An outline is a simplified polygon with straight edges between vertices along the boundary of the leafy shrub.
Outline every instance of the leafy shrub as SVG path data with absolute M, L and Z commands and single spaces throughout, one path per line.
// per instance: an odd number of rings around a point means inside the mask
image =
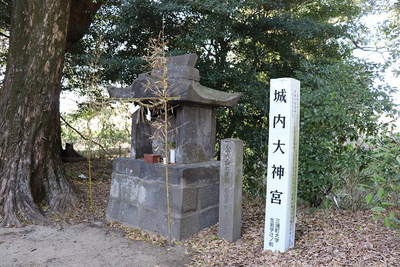
M 366 165 L 364 152 L 350 144 L 365 136 L 374 136 L 387 126 L 381 122 L 376 114 L 395 113 L 394 106 L 390 96 L 394 89 L 375 85 L 375 80 L 379 75 L 375 66 L 359 61 L 350 61 L 331 64 L 305 62 L 295 77 L 301 81 L 301 111 L 299 169 L 299 182 L 298 187 L 299 197 L 306 201 L 312 206 L 319 206 L 335 187 L 340 187 L 343 174 L 351 175 L 359 172 L 359 168 Z
M 367 192 L 366 198 L 366 202 L 375 213 L 374 219 L 378 219 L 383 217 L 384 223 L 386 227 L 400 227 L 400 220 L 398 219 L 393 211 L 387 212 L 390 207 L 400 204 L 400 133 L 390 134 L 385 133 L 371 140 L 374 150 L 371 162 L 366 170 L 369 174 L 370 172 L 369 179 L 366 183 L 359 185 L 359 190 Z

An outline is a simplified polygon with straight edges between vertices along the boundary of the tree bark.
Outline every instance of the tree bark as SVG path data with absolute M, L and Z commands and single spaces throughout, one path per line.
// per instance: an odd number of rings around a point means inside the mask
M 87 33 L 93 17 L 103 3 L 103 0 L 95 0 L 97 1 L 89 0 L 72 0 L 71 5 L 71 13 L 69 19 L 68 29 L 67 36 L 67 48 L 73 43 L 78 41 Z
M 77 203 L 77 198 L 66 177 L 63 167 L 60 152 L 61 143 L 60 134 L 59 100 L 61 85 L 61 80 L 66 43 L 68 23 L 70 14 L 71 0 L 59 0 L 55 1 L 45 0 L 13 0 L 13 6 L 9 53 L 6 73 L 3 86 L 0 92 L 0 206 L 2 210 L 2 226 L 20 226 L 25 222 L 38 223 L 47 221 L 40 209 L 38 204 L 45 201 L 51 212 L 60 213 L 71 209 Z

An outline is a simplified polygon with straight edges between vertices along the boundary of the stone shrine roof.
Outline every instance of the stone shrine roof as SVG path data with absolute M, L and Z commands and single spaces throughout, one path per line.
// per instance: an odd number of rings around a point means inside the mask
M 187 54 L 182 56 L 168 57 L 165 64 L 167 71 L 166 76 L 168 97 L 178 97 L 173 102 L 189 102 L 197 104 L 216 106 L 223 106 L 232 107 L 236 105 L 241 95 L 240 93 L 229 93 L 213 89 L 203 86 L 199 83 L 199 72 L 194 67 L 198 58 L 196 54 Z M 150 98 L 160 96 L 155 92 L 160 89 L 162 83 L 163 69 L 159 68 L 152 70 L 151 74 L 140 74 L 130 87 L 121 88 L 111 87 L 108 90 L 111 98 Z

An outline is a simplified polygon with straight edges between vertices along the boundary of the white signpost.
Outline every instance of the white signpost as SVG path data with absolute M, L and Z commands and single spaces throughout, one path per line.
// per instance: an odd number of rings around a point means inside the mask
M 296 213 L 297 184 L 298 168 L 299 123 L 300 89 L 300 81 L 290 78 L 281 78 L 279 79 L 271 79 L 270 92 L 269 140 L 268 149 L 268 166 L 267 177 L 266 206 L 264 248 L 266 250 L 285 252 L 294 245 Z

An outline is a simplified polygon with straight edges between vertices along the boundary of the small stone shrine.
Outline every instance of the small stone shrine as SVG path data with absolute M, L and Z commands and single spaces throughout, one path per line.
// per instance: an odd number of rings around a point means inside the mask
M 218 222 L 219 210 L 219 178 L 220 162 L 215 160 L 216 124 L 216 108 L 226 106 L 231 107 L 237 104 L 241 94 L 227 93 L 205 87 L 199 83 L 199 73 L 195 66 L 198 55 L 190 54 L 181 56 L 169 57 L 166 61 L 168 90 L 170 97 L 177 97 L 168 102 L 174 107 L 169 123 L 171 128 L 177 131 L 170 137 L 177 147 L 175 164 L 168 165 L 171 215 L 171 237 L 180 240 Z M 144 113 L 139 111 L 132 114 L 132 136 L 131 157 L 125 158 L 118 158 L 114 160 L 109 202 L 106 215 L 108 220 L 113 220 L 132 227 L 163 235 L 168 237 L 167 220 L 167 204 L 165 174 L 165 165 L 161 163 L 149 163 L 142 160 L 145 154 L 159 154 L 151 137 L 154 130 L 149 122 L 143 118 Z M 131 98 L 150 99 L 157 96 L 150 90 L 146 90 L 148 83 L 157 84 L 163 74 L 162 68 L 153 70 L 150 74 L 140 74 L 131 87 L 123 88 L 110 88 L 109 93 L 111 98 Z

